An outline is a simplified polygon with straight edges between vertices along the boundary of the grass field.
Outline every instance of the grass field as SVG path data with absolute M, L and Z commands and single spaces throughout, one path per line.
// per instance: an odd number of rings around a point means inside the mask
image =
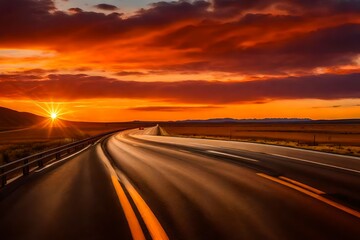
M 346 123 L 238 123 L 234 124 L 220 123 L 185 123 L 175 124 L 163 124 L 162 126 L 169 135 L 203 138 L 210 138 L 254 142 L 279 145 L 295 147 L 316 150 L 344 154 L 360 156 L 360 124 L 356 123 L 352 124 Z
M 288 146 L 344 154 L 360 156 L 360 124 L 343 124 L 339 123 L 323 124 L 291 123 L 287 124 L 283 123 L 238 123 L 234 124 L 218 123 L 162 123 L 161 125 L 166 132 L 174 136 L 180 136 L 245 141 Z M 157 125 L 151 122 L 107 123 L 61 122 L 63 124 L 50 127 L 50 126 L 39 125 L 21 129 L 3 129 L 0 132 L 0 164 L 21 158 L 39 152 L 68 143 L 109 131 Z

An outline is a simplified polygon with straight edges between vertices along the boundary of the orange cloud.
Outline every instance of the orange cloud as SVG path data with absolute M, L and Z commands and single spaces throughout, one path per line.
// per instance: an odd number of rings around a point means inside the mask
M 40 79 L 32 75 L 24 75 L 18 74 L 0 76 L 0 95 L 4 98 L 15 98 L 45 100 L 49 99 L 66 100 L 103 98 L 144 99 L 160 100 L 164 102 L 183 103 L 209 103 L 218 104 L 248 102 L 267 102 L 282 99 L 333 99 L 358 98 L 360 91 L 359 73 L 339 75 L 326 75 L 280 78 L 251 81 L 233 82 L 186 81 L 176 82 L 155 82 L 121 81 L 111 78 L 81 74 L 73 75 L 51 74 Z
M 0 98 L 47 100 L 53 99 L 71 101 L 75 99 L 122 99 L 162 101 L 145 105 L 147 107 L 127 106 L 128 111 L 168 110 L 183 109 L 192 110 L 180 104 L 229 104 L 267 102 L 291 99 L 322 99 L 326 100 L 359 98 L 360 14 L 360 2 L 355 0 L 342 1 L 328 0 L 210 0 L 158 2 L 129 14 L 122 14 L 116 6 L 100 4 L 90 12 L 77 8 L 61 11 L 56 8 L 52 0 L 0 0 Z M 172 107 L 173 102 L 180 106 Z

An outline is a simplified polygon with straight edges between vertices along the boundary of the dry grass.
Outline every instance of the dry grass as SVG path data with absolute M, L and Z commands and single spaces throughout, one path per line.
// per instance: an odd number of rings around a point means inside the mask
M 165 131 L 171 135 L 192 137 L 242 141 L 270 144 L 294 147 L 341 154 L 360 156 L 360 124 L 309 124 L 299 123 L 279 124 L 273 123 L 269 124 L 265 123 L 211 124 L 164 124 L 163 127 Z
M 58 147 L 65 144 L 71 143 L 74 139 L 63 139 L 61 140 L 60 140 L 44 142 L 22 143 L 18 144 L 6 144 L 0 145 L 0 165 L 15 160 L 23 158 L 27 156 L 32 155 L 39 152 L 45 151 L 52 148 Z

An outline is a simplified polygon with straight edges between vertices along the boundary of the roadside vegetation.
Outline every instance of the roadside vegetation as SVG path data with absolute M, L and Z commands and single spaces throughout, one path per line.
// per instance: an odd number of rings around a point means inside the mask
M 3 164 L 35 154 L 41 152 L 70 143 L 76 140 L 77 139 L 68 138 L 64 139 L 46 142 L 23 143 L 17 144 L 4 144 L 0 145 L 0 165 Z
M 66 144 L 103 133 L 116 130 L 132 128 L 136 128 L 140 126 L 153 126 L 156 124 L 150 122 L 145 124 L 140 122 L 118 123 L 93 123 L 71 122 L 61 121 L 61 127 L 39 126 L 33 126 L 21 129 L 5 128 L 0 129 L 0 165 L 12 161 L 60 146 Z

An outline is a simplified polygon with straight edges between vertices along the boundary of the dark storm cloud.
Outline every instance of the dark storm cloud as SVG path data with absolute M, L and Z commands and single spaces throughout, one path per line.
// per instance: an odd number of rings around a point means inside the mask
M 353 60 L 360 52 L 360 24 L 347 24 L 345 25 L 322 29 L 292 36 L 282 40 L 266 42 L 245 48 L 236 46 L 240 40 L 236 37 L 226 39 L 206 45 L 201 45 L 199 38 L 189 39 L 181 39 L 181 33 L 162 38 L 161 42 L 171 42 L 179 48 L 186 48 L 191 45 L 203 48 L 203 51 L 195 53 L 190 53 L 189 58 L 204 59 L 201 61 L 196 61 L 183 64 L 179 64 L 164 66 L 170 70 L 185 71 L 201 71 L 212 70 L 234 72 L 240 72 L 250 74 L 262 73 L 273 74 L 280 73 L 291 70 L 296 71 L 310 69 L 317 67 L 322 67 L 352 64 Z M 182 32 L 185 36 L 193 33 L 197 37 L 196 28 L 192 28 Z M 214 39 L 218 34 L 217 30 L 212 33 Z M 202 38 L 212 38 L 204 34 Z M 201 28 L 198 34 L 201 35 Z
M 268 8 L 273 7 L 280 9 L 287 10 L 294 13 L 304 12 L 308 12 L 312 13 L 316 12 L 320 13 L 339 12 L 353 12 L 360 11 L 360 0 L 213 0 L 213 5 L 216 10 L 226 10 L 232 12 L 236 11 L 257 10 L 263 10 Z
M 159 2 L 151 4 L 148 8 L 139 10 L 127 18 L 117 13 L 108 14 L 72 9 L 71 13 L 57 10 L 51 0 L 0 0 L 0 43 L 3 48 L 12 48 L 41 47 L 53 49 L 59 52 L 75 52 L 82 50 L 90 51 L 94 48 L 114 42 L 121 47 L 111 49 L 114 64 L 140 65 L 147 59 L 137 58 L 136 54 L 148 51 L 155 52 L 151 56 L 158 65 L 146 64 L 138 68 L 148 72 L 155 70 L 187 72 L 192 71 L 214 71 L 235 72 L 243 74 L 286 74 L 290 72 L 308 72 L 320 67 L 332 67 L 354 64 L 354 60 L 360 53 L 360 26 L 359 22 L 360 12 L 360 0 L 240 0 L 186 1 Z M 132 50 L 133 56 L 122 57 L 123 50 L 128 48 Z M 168 57 L 157 57 L 156 52 L 165 53 L 168 51 Z M 282 10 L 286 13 L 273 13 L 271 9 Z M 143 39 L 142 43 L 131 39 Z M 171 60 L 175 58 L 178 60 L 176 64 Z M 267 13 L 259 13 L 260 10 Z M 176 50 L 177 56 L 173 55 Z
M 102 3 L 103 4 L 99 4 L 95 5 L 95 7 L 101 10 L 112 11 L 114 11 L 118 9 L 116 6 L 108 4 Z
M 84 11 L 80 8 L 69 8 L 68 11 L 74 13 L 81 13 Z

